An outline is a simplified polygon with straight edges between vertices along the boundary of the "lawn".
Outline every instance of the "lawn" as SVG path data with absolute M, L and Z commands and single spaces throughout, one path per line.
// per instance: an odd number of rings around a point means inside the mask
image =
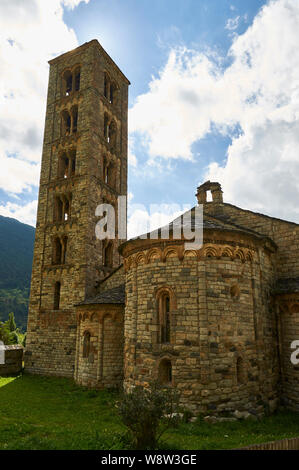
M 126 431 L 117 414 L 114 404 L 119 397 L 115 392 L 89 390 L 75 385 L 72 380 L 60 378 L 53 378 L 24 375 L 18 377 L 0 378 L 0 450 L 7 449 L 90 449 L 100 450 L 107 449 L 126 449 Z M 293 414 L 289 412 L 281 412 L 257 422 L 240 421 L 229 423 L 208 424 L 199 419 L 194 423 L 183 424 L 165 434 L 163 443 L 161 447 L 165 449 L 230 449 L 252 444 L 290 437 L 299 437 L 299 414 Z

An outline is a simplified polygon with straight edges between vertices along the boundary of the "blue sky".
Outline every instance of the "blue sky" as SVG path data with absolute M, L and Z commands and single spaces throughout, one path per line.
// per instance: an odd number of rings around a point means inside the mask
M 26 5 L 21 0 L 3 0 L 0 5 L 0 65 L 2 73 L 0 88 L 0 213 L 34 225 L 37 199 L 48 73 L 48 60 L 94 38 L 98 40 L 131 81 L 129 100 L 129 189 L 131 205 L 130 219 L 131 235 L 137 234 L 140 221 L 149 221 L 149 204 L 195 204 L 196 186 L 207 179 L 220 181 L 224 190 L 224 200 L 248 209 L 299 222 L 298 196 L 299 149 L 299 51 L 299 2 L 288 0 L 112 0 L 27 0 Z M 176 215 L 176 209 L 166 206 L 153 215 L 156 222 L 160 211 L 162 224 L 171 216 Z M 137 210 L 133 204 L 145 204 L 146 208 Z
M 132 104 L 138 95 L 146 91 L 152 74 L 157 74 L 167 59 L 170 47 L 180 44 L 200 50 L 207 47 L 215 48 L 221 55 L 225 55 L 232 42 L 230 31 L 225 28 L 229 18 L 247 15 L 247 21 L 241 22 L 237 30 L 238 34 L 244 32 L 252 21 L 260 7 L 267 2 L 259 0 L 240 0 L 236 1 L 220 0 L 110 0 L 108 6 L 106 1 L 100 0 L 91 0 L 88 4 L 82 3 L 73 10 L 65 10 L 63 17 L 67 25 L 75 29 L 79 44 L 95 38 L 100 42 L 130 80 L 132 84 L 130 90 L 130 104 Z
M 265 1 L 257 0 L 241 0 L 237 1 L 221 0 L 113 0 L 108 2 L 101 0 L 94 0 L 87 4 L 82 3 L 72 11 L 66 9 L 64 16 L 65 23 L 74 29 L 80 43 L 97 38 L 131 82 L 128 107 L 132 107 L 138 96 L 147 91 L 152 75 L 157 76 L 167 60 L 171 47 L 183 46 L 200 51 L 209 47 L 225 58 L 232 41 L 232 31 L 225 28 L 229 20 L 239 16 L 243 18 L 234 32 L 241 34 L 248 28 L 256 14 Z M 168 203 L 186 203 L 195 204 L 194 194 L 197 186 L 204 176 L 206 165 L 215 160 L 222 163 L 226 156 L 226 151 L 231 139 L 220 135 L 216 131 L 193 145 L 194 155 L 199 153 L 201 157 L 192 162 L 181 161 L 163 162 L 162 169 L 149 169 L 145 166 L 148 156 L 141 145 L 136 150 L 136 155 L 140 168 L 138 172 L 130 166 L 129 174 L 129 191 L 133 193 L 135 202 L 146 204 L 163 202 Z

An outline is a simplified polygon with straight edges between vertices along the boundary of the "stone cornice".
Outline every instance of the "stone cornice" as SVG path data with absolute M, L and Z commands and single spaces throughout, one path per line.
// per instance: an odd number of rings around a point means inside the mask
M 76 307 L 76 312 L 77 322 L 80 323 L 86 321 L 95 321 L 101 323 L 103 322 L 105 316 L 111 316 L 114 321 L 118 318 L 123 319 L 124 313 L 124 306 L 115 304 L 99 304 L 95 305 L 89 304 L 84 305 L 80 305 Z
M 239 259 L 243 262 L 247 261 L 252 262 L 254 257 L 255 249 L 251 247 L 237 245 L 235 246 L 227 244 L 206 243 L 198 250 L 185 250 L 182 242 L 179 244 L 174 244 L 170 241 L 166 244 L 161 246 L 157 245 L 147 249 L 139 250 L 134 253 L 128 255 L 124 260 L 124 265 L 125 271 L 140 265 L 148 264 L 154 261 L 166 262 L 170 258 L 176 258 L 181 261 L 185 258 L 192 259 L 192 258 L 198 261 L 208 258 L 214 258 L 219 259 L 224 258 L 228 258 L 232 261 Z

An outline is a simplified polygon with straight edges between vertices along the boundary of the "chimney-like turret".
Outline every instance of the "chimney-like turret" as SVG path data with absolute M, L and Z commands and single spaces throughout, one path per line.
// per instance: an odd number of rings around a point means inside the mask
M 223 201 L 223 191 L 222 191 L 220 183 L 216 182 L 213 182 L 207 181 L 201 185 L 197 188 L 197 192 L 196 195 L 198 202 L 198 204 L 203 204 L 207 203 L 207 192 L 211 190 L 212 198 L 212 203 L 222 203 Z

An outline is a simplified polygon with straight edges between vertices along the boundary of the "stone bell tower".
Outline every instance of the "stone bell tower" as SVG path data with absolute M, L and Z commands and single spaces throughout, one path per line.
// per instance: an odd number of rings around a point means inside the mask
M 93 40 L 50 61 L 50 71 L 40 181 L 37 219 L 29 310 L 25 368 L 28 372 L 47 375 L 73 376 L 76 338 L 76 319 L 74 305 L 82 301 L 94 291 L 97 281 L 103 278 L 121 263 L 117 248 L 119 244 L 118 239 L 100 241 L 95 236 L 96 217 L 94 212 L 100 203 L 111 203 L 117 215 L 117 196 L 127 194 L 127 142 L 128 80 L 96 40 Z

